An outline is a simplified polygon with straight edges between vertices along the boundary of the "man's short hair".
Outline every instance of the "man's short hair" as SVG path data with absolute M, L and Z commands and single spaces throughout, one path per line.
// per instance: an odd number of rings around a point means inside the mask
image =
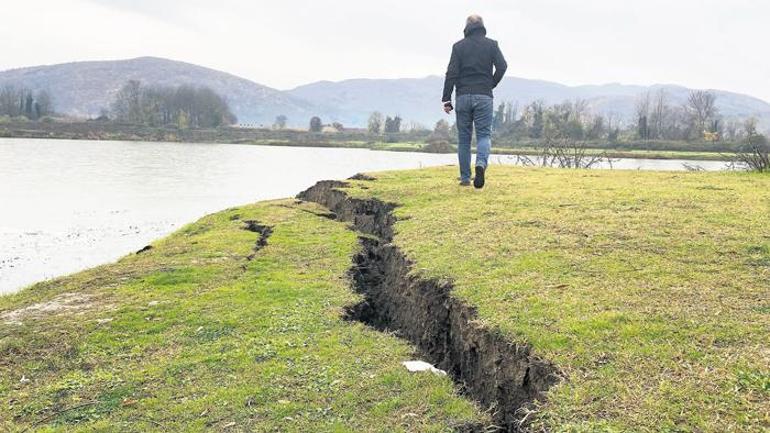
M 479 23 L 483 25 L 484 24 L 483 19 L 480 15 L 474 14 L 468 17 L 466 21 L 466 25 L 476 24 Z

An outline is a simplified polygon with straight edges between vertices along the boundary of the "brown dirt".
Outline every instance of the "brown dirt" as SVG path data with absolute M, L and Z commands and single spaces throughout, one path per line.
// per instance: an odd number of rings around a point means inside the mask
M 37 303 L 26 307 L 4 313 L 0 315 L 0 321 L 7 325 L 22 325 L 25 320 L 33 320 L 36 318 L 57 314 L 68 313 L 72 314 L 84 312 L 93 309 L 96 305 L 92 295 L 81 293 L 64 293 L 46 302 Z
M 525 430 L 524 417 L 535 401 L 544 399 L 546 390 L 562 377 L 554 365 L 535 356 L 529 346 L 513 343 L 494 330 L 480 325 L 476 311 L 451 295 L 452 285 L 435 280 L 417 277 L 410 272 L 414 264 L 392 243 L 395 205 L 387 204 L 375 199 L 366 200 L 351 198 L 338 188 L 346 186 L 345 182 L 323 181 L 299 195 L 299 199 L 316 202 L 328 208 L 342 220 L 353 223 L 353 228 L 370 236 L 361 237 L 362 251 L 356 255 L 350 273 L 356 290 L 364 295 L 365 301 L 348 309 L 348 318 L 366 323 L 379 330 L 393 331 L 416 345 L 425 358 L 449 373 L 462 392 L 493 412 L 495 424 L 503 431 L 515 432 Z

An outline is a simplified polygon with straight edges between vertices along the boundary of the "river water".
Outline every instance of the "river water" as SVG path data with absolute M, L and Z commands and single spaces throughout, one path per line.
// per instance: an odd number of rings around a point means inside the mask
M 353 149 L 283 147 L 242 145 L 0 139 L 0 294 L 11 293 L 37 281 L 64 275 L 114 260 L 151 242 L 204 215 L 229 207 L 261 200 L 290 197 L 321 179 L 343 179 L 359 172 L 426 167 L 456 163 L 456 156 L 402 152 L 387 152 Z M 636 160 L 616 160 L 613 165 L 615 169 L 635 169 L 682 170 L 684 161 Z M 724 168 L 724 164 L 717 162 L 691 162 L 712 171 Z M 514 158 L 492 156 L 491 163 L 514 163 Z

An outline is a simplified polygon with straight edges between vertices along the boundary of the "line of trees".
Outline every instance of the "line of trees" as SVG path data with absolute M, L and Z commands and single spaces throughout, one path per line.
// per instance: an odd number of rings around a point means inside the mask
M 648 92 L 638 95 L 635 112 L 637 121 L 636 126 L 636 137 L 643 140 L 694 140 L 717 141 L 724 139 L 732 140 L 741 139 L 736 135 L 740 130 L 739 122 L 731 123 L 729 132 L 727 131 L 716 106 L 717 97 L 714 93 L 706 91 L 693 91 L 689 94 L 686 102 L 679 106 L 671 104 L 669 96 L 663 88 L 654 93 Z
M 518 139 L 525 139 L 538 140 L 560 137 L 578 140 L 594 140 L 607 139 L 611 141 L 616 141 L 620 133 L 620 124 L 616 116 L 605 116 L 592 114 L 588 109 L 587 101 L 577 100 L 548 106 L 541 101 L 535 101 L 528 105 L 519 113 L 519 108 L 517 104 L 505 103 L 500 104 L 496 110 L 493 119 L 493 130 L 500 136 L 512 137 Z
M 314 116 L 310 118 L 308 130 L 310 132 L 323 132 L 327 126 L 329 126 L 338 132 L 344 132 L 345 128 L 343 124 L 339 122 L 333 122 L 329 125 L 325 125 L 320 117 Z M 285 115 L 277 115 L 271 129 L 278 130 L 283 130 L 287 128 L 288 117 Z
M 619 139 L 644 140 L 695 141 L 716 142 L 720 141 L 739 142 L 747 137 L 742 119 L 724 119 L 717 108 L 717 95 L 707 91 L 692 91 L 684 104 L 673 104 L 667 92 L 662 89 L 656 92 L 647 92 L 638 96 L 635 107 L 635 122 L 623 124 L 619 115 L 611 114 L 597 114 L 592 112 L 586 100 L 567 101 L 561 104 L 547 105 L 541 101 L 532 102 L 520 110 L 517 104 L 505 103 L 500 104 L 494 114 L 493 128 L 498 136 L 509 137 L 518 140 L 524 139 L 539 140 L 556 137 L 562 137 L 577 140 L 605 140 L 616 143 Z
M 30 120 L 36 120 L 53 114 L 53 101 L 51 96 L 48 91 L 42 90 L 35 92 L 25 88 L 8 85 L 0 89 L 0 116 L 17 117 L 25 117 Z
M 378 134 L 382 133 L 389 134 L 393 134 L 400 133 L 403 120 L 400 116 L 397 115 L 393 117 L 389 116 L 383 116 L 382 113 L 375 111 L 369 116 L 367 128 L 370 134 Z
M 156 86 L 144 86 L 139 81 L 131 80 L 120 89 L 112 105 L 112 117 L 117 121 L 148 126 L 163 126 L 172 125 L 182 128 L 212 128 L 234 124 L 237 120 L 230 109 L 226 99 L 207 87 L 196 87 L 184 85 L 176 87 Z

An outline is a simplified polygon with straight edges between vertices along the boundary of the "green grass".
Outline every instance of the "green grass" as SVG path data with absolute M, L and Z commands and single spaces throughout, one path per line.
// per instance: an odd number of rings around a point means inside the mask
M 754 432 L 770 430 L 770 176 L 741 173 L 693 173 L 527 169 L 496 166 L 490 169 L 488 187 L 481 191 L 456 187 L 456 168 L 379 173 L 375 182 L 353 182 L 349 194 L 398 203 L 395 243 L 415 262 L 416 273 L 454 282 L 455 294 L 477 308 L 481 320 L 518 342 L 530 343 L 536 354 L 554 362 L 567 378 L 549 391 L 548 399 L 533 416 L 535 427 L 554 432 Z
M 693 173 L 532 169 L 493 166 L 487 188 L 480 191 L 457 187 L 455 168 L 378 173 L 376 181 L 352 181 L 347 193 L 398 203 L 395 243 L 414 261 L 416 274 L 453 281 L 456 296 L 477 308 L 480 321 L 515 341 L 530 344 L 535 354 L 551 361 L 566 375 L 531 416 L 533 429 L 556 432 L 759 432 L 770 428 L 770 176 L 744 173 Z M 23 324 L 0 323 L 0 431 L 56 431 L 450 431 L 455 425 L 487 419 L 472 404 L 456 395 L 447 377 L 408 374 L 399 363 L 413 357 L 412 348 L 395 338 L 340 319 L 342 308 L 360 300 L 350 291 L 346 273 L 357 246 L 355 235 L 343 225 L 311 214 L 322 209 L 279 200 L 235 209 L 207 217 L 156 243 L 151 251 L 65 278 L 33 286 L 13 296 L 0 297 L 0 315 L 56 300 L 68 308 L 47 313 L 27 309 L 16 315 Z M 248 261 L 258 235 L 242 229 L 244 220 L 256 220 L 275 228 L 268 245 Z
M 0 431 L 89 432 L 164 431 L 293 432 L 445 432 L 460 424 L 487 419 L 471 403 L 457 396 L 449 379 L 429 374 L 409 374 L 400 363 L 415 357 L 410 347 L 396 338 L 341 319 L 342 308 L 360 300 L 350 289 L 346 274 L 358 245 L 354 234 L 343 225 L 311 214 L 322 210 L 311 205 L 297 205 L 292 201 L 277 201 L 229 210 L 206 218 L 155 244 L 150 252 L 129 256 L 116 263 L 37 285 L 12 296 L 0 297 Z M 275 228 L 268 245 L 248 260 L 259 234 L 243 230 L 244 220 L 256 220 Z M 58 300 L 71 308 L 47 313 L 30 310 L 16 317 L 22 324 L 4 323 L 3 314 Z

